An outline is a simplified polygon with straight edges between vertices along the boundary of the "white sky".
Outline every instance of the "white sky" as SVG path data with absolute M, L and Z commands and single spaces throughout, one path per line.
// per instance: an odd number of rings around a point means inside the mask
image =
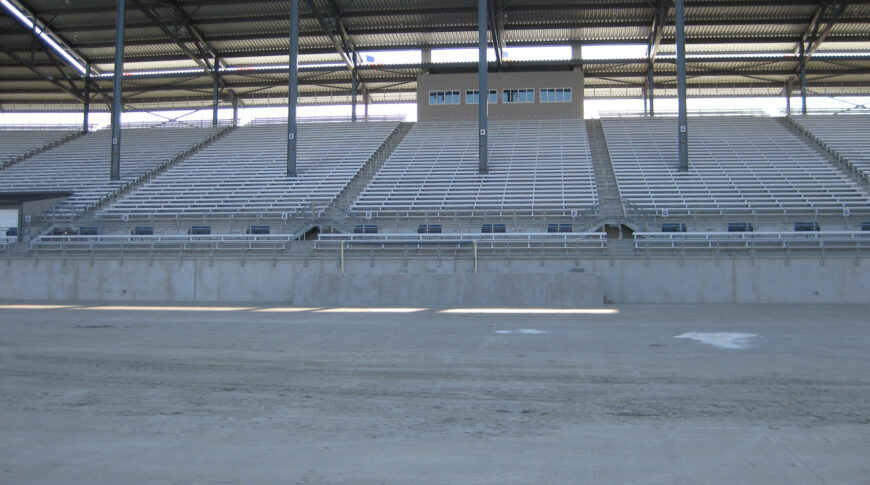
M 782 96 L 774 97 L 730 98 L 688 98 L 688 110 L 734 110 L 761 109 L 772 115 L 779 115 L 785 108 L 785 100 Z M 74 124 L 82 122 L 82 113 L 0 113 L 0 124 L 28 125 L 33 124 Z M 599 117 L 602 113 L 639 112 L 643 110 L 643 100 L 638 99 L 589 99 L 585 101 L 585 117 L 590 118 Z M 571 58 L 571 46 L 554 46 L 550 47 L 512 47 L 505 50 L 508 60 L 565 60 Z M 584 46 L 582 52 L 584 59 L 645 59 L 646 45 L 622 45 L 618 46 Z M 360 52 L 364 63 L 389 65 L 421 62 L 421 50 L 401 50 L 395 51 Z M 161 117 L 146 113 L 130 112 L 122 114 L 123 122 L 157 121 L 181 116 L 185 120 L 210 120 L 213 114 L 208 108 L 192 112 L 186 111 L 160 112 Z M 870 103 L 870 97 L 846 97 L 838 99 L 812 96 L 808 98 L 808 109 L 845 109 L 857 104 Z M 432 54 L 432 63 L 473 62 L 477 60 L 477 50 L 473 48 L 457 49 L 433 49 Z M 328 105 L 324 106 L 298 106 L 298 117 L 349 117 L 350 105 Z M 416 121 L 416 105 L 411 103 L 393 104 L 371 104 L 368 112 L 373 115 L 404 115 L 407 121 Z M 244 108 L 239 111 L 241 122 L 245 123 L 255 118 L 276 117 L 286 117 L 287 111 L 286 107 L 270 108 Z M 676 112 L 676 99 L 656 98 L 656 112 Z M 109 122 L 109 113 L 91 113 L 90 122 L 105 127 Z M 218 115 L 222 119 L 230 119 L 232 115 L 231 109 L 221 109 Z M 800 109 L 800 97 L 792 97 L 792 109 L 796 111 Z M 364 106 L 358 105 L 358 116 L 362 117 Z M 488 57 L 494 60 L 494 52 L 490 48 Z

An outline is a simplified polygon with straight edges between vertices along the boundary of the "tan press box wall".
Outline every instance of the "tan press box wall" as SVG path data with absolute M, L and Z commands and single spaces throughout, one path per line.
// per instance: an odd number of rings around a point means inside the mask
M 583 72 L 579 71 L 558 71 L 495 73 L 488 73 L 488 88 L 497 90 L 499 97 L 497 104 L 489 104 L 489 119 L 495 120 L 542 119 L 574 119 L 583 118 L 583 89 L 584 85 Z M 478 104 L 466 104 L 465 91 L 478 89 L 478 77 L 476 73 L 466 74 L 421 74 L 417 79 L 418 121 L 439 121 L 478 120 Z M 572 103 L 540 103 L 540 88 L 572 88 Z M 528 89 L 535 88 L 535 103 L 502 103 L 502 89 Z M 462 104 L 442 105 L 429 105 L 429 92 L 438 90 L 460 90 Z

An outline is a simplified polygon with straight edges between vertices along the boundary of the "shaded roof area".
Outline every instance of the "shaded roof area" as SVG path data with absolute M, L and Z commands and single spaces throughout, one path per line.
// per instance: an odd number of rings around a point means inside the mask
M 288 0 L 127 0 L 124 96 L 125 110 L 192 108 L 210 106 L 216 77 L 224 107 L 236 96 L 241 106 L 286 105 L 289 16 Z M 689 96 L 734 96 L 781 95 L 790 79 L 797 90 L 801 43 L 806 53 L 810 95 L 870 95 L 870 0 L 846 2 L 807 0 L 686 0 Z M 424 72 L 475 72 L 472 63 L 381 65 L 365 64 L 359 52 L 404 49 L 477 47 L 477 1 L 465 0 L 300 0 L 300 104 L 349 103 L 353 66 L 361 82 L 361 95 L 373 102 L 413 102 L 416 98 L 416 77 Z M 652 64 L 657 96 L 674 96 L 676 89 L 672 0 L 489 0 L 491 41 L 499 48 L 516 46 L 645 44 L 649 47 L 643 60 L 583 60 L 588 98 L 641 97 Z M 0 108 L 5 111 L 81 110 L 85 94 L 83 75 L 36 37 L 35 32 L 0 7 Z M 92 70 L 91 110 L 108 110 L 112 87 L 116 1 L 9 0 L 34 16 L 38 26 Z M 499 54 L 491 70 L 574 69 L 580 60 L 510 61 Z

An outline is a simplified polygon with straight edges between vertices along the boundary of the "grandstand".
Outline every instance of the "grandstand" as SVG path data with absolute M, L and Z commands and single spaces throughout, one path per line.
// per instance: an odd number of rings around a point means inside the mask
M 74 191 L 73 195 L 64 202 L 53 208 L 52 216 L 68 216 L 77 214 L 116 194 L 142 177 L 159 169 L 166 164 L 216 135 L 222 129 L 209 126 L 196 128 L 180 127 L 173 124 L 166 124 L 156 127 L 123 129 L 123 142 L 121 148 L 121 155 L 124 161 L 119 182 L 109 180 L 109 162 L 106 149 L 111 140 L 109 130 L 102 130 L 87 134 L 25 159 L 0 171 L 0 191 L 18 192 L 33 191 Z
M 753 264 L 756 258 L 791 263 L 792 258 L 853 266 L 865 259 L 870 216 L 866 106 L 856 103 L 838 113 L 815 114 L 807 100 L 870 95 L 870 3 L 760 2 L 552 2 L 497 1 L 383 4 L 368 0 L 349 2 L 303 1 L 297 19 L 283 2 L 137 2 L 124 12 L 113 2 L 67 4 L 16 0 L 3 3 L 3 49 L 0 53 L 0 102 L 4 113 L 82 112 L 82 125 L 0 129 L 0 188 L 6 225 L 0 250 L 9 261 L 148 262 L 237 262 L 258 274 L 286 265 L 322 284 L 335 274 L 406 275 L 415 286 L 414 273 L 529 274 L 572 272 L 592 279 L 590 296 L 611 301 L 691 301 L 668 289 L 692 280 L 680 274 L 686 259 L 718 268 L 720 256 Z M 789 107 L 779 115 L 756 111 L 688 112 L 686 98 L 781 97 Z M 787 300 L 802 292 L 779 293 L 771 283 L 749 296 L 740 293 L 752 276 L 733 277 L 716 296 L 692 293 L 719 286 L 700 284 L 684 290 L 699 300 Z M 642 99 L 643 113 L 614 113 L 588 120 L 587 101 Z M 420 121 L 378 117 L 369 112 L 375 104 L 416 103 Z M 489 41 L 495 56 L 486 62 L 466 61 L 460 48 L 479 48 Z M 601 58 L 583 49 L 626 50 L 644 44 L 646 53 Z M 149 125 L 120 123 L 121 110 L 166 121 Z M 288 118 L 258 118 L 250 108 L 287 107 Z M 88 116 L 105 110 L 114 121 L 95 132 Z M 296 108 L 332 106 L 309 120 L 296 115 Z M 651 284 L 632 279 L 646 268 L 660 263 Z M 678 116 L 661 111 L 661 98 L 677 98 Z M 519 47 L 552 48 L 527 60 Z M 211 121 L 183 121 L 204 109 L 211 112 Z M 259 299 L 271 289 L 230 295 Z M 337 105 L 350 105 L 350 116 L 335 116 Z M 792 268 L 773 273 L 791 282 Z M 307 291 L 295 286 L 274 299 Z M 212 281 L 201 281 L 197 291 L 210 291 Z M 829 299 L 851 298 L 847 288 Z
M 528 217 L 536 214 L 562 216 L 591 209 L 597 202 L 592 162 L 583 120 L 551 120 L 547 121 L 495 121 L 490 128 L 490 164 L 488 174 L 479 174 L 477 164 L 477 140 L 474 123 L 465 122 L 422 122 L 415 125 L 350 208 L 355 211 L 377 217 L 399 216 L 433 219 L 452 215 L 488 217 L 497 222 L 519 214 Z
M 834 115 L 794 116 L 789 118 L 804 130 L 812 137 L 841 159 L 864 178 L 870 181 L 870 136 L 870 115 Z
M 690 118 L 690 171 L 681 173 L 677 168 L 677 143 L 673 118 L 615 118 L 601 120 L 621 195 L 630 202 L 659 215 L 733 215 L 754 216 L 802 214 L 817 217 L 827 215 L 842 215 L 844 210 L 866 212 L 870 205 L 867 191 L 813 149 L 807 141 L 792 133 L 772 118 L 751 116 Z
M 322 212 L 352 180 L 377 150 L 398 127 L 396 122 L 370 122 L 357 124 L 345 123 L 306 123 L 300 127 L 299 174 L 291 180 L 284 176 L 286 169 L 286 124 L 253 124 L 240 127 L 100 210 L 98 214 L 104 220 L 126 216 L 130 220 L 200 220 L 215 222 L 225 219 L 277 219 L 295 216 L 300 211 Z
M 870 0 L 87 0 L 0 0 L 0 483 L 496 483 L 500 484 L 623 483 L 868 483 L 870 248 Z
M 0 168 L 4 167 L 29 156 L 37 152 L 48 148 L 53 145 L 78 134 L 78 132 L 61 127 L 57 130 L 45 129 L 10 129 L 0 130 Z

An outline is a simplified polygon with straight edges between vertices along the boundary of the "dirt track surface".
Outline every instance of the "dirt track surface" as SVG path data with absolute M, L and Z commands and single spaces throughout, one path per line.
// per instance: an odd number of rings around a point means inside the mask
M 343 313 L 200 309 L 170 310 L 67 308 L 14 309 L 0 305 L 0 483 L 403 483 L 464 483 L 487 484 L 569 483 L 870 483 L 870 329 L 867 306 L 734 305 L 618 306 L 603 314 L 448 314 L 429 309 L 413 313 L 355 312 Z M 676 335 L 744 333 L 746 348 L 722 348 Z

